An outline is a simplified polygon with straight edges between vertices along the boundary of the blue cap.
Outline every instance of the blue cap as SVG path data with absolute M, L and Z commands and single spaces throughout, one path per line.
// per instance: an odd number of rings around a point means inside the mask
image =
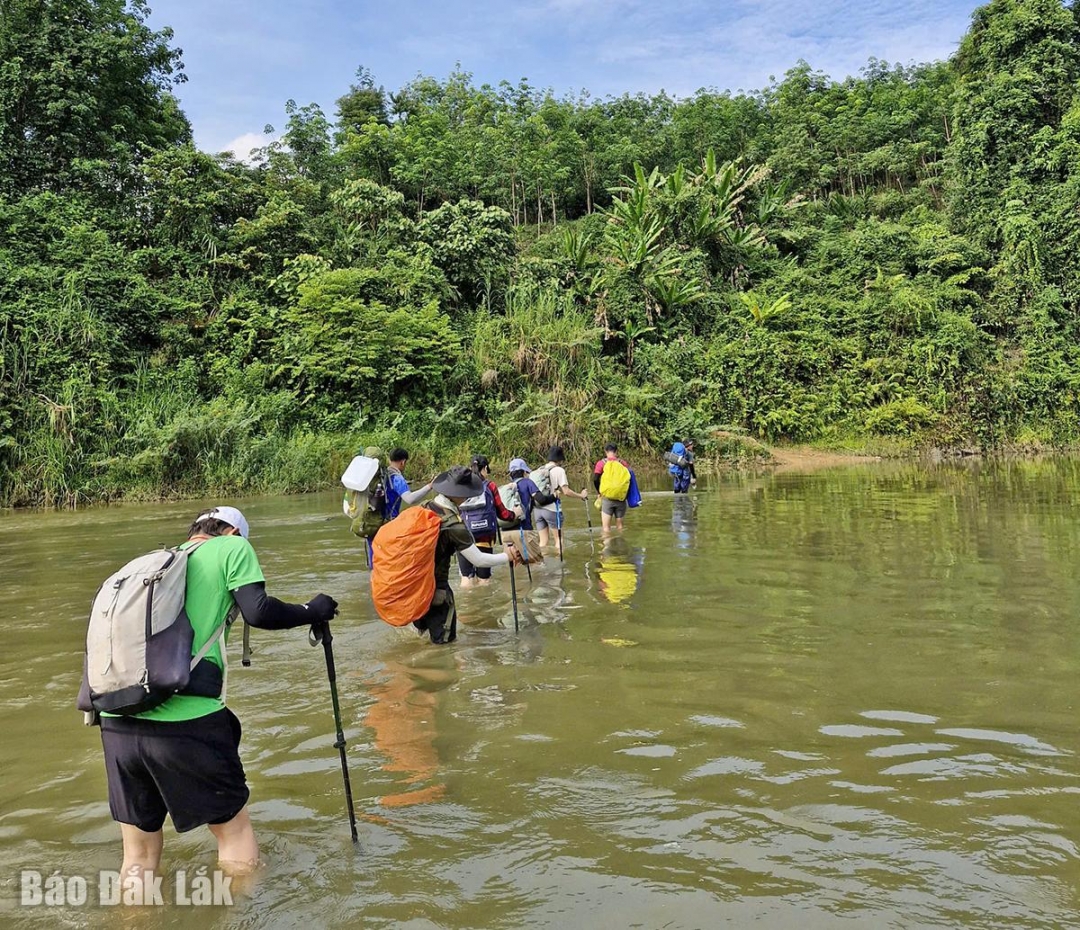
M 513 458 L 509 464 L 509 472 L 519 471 L 530 472 L 531 470 L 524 460 L 520 458 Z

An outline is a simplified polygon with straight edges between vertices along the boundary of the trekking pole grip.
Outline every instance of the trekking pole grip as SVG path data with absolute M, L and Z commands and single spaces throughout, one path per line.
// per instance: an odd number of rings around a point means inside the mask
M 308 637 L 310 645 L 314 647 L 324 643 L 328 645 L 333 642 L 333 638 L 328 621 L 318 621 L 311 624 Z

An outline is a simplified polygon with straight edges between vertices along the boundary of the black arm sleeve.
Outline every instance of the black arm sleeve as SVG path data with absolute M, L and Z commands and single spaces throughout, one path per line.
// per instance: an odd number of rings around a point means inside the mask
M 594 472 L 593 476 L 593 480 L 594 486 L 598 494 L 600 489 L 601 475 Z
M 233 591 L 233 596 L 242 613 L 244 620 L 253 627 L 270 630 L 288 629 L 313 623 L 313 617 L 303 605 L 286 603 L 266 594 L 264 581 L 242 586 Z

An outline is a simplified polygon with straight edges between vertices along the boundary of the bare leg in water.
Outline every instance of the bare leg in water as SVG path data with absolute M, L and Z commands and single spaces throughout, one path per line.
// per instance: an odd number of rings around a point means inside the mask
M 221 867 L 232 874 L 244 874 L 253 871 L 259 864 L 259 849 L 246 804 L 237 815 L 223 824 L 215 824 L 208 826 L 218 842 L 218 862 Z
M 163 833 L 160 829 L 153 832 L 144 831 L 133 825 L 120 823 L 123 845 L 123 862 L 121 868 L 121 888 L 125 890 L 139 887 L 147 873 L 152 874 L 158 872 L 163 846 Z

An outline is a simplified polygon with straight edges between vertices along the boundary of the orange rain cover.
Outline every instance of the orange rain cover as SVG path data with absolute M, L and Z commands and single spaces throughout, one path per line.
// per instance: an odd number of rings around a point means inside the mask
M 441 524 L 440 516 L 423 507 L 415 507 L 406 510 L 379 529 L 373 541 L 373 560 L 371 580 L 371 592 L 375 608 L 380 617 L 390 625 L 401 627 L 421 618 L 428 610 L 435 593 L 435 551 Z

